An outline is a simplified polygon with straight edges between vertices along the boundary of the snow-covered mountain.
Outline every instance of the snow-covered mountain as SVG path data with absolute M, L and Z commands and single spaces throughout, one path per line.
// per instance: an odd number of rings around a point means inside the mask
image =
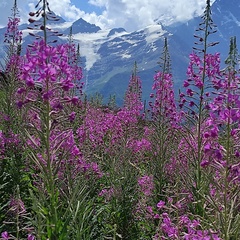
M 72 25 L 72 34 L 85 33 L 95 33 L 102 29 L 101 28 L 93 24 L 91 24 L 85 21 L 84 19 L 80 18 L 79 20 L 75 21 Z M 63 32 L 67 35 L 69 34 L 70 30 L 70 28 L 68 28 Z
M 97 26 L 89 23 L 81 18 L 72 24 L 64 21 L 62 18 L 60 22 L 50 24 L 50 27 L 64 33 L 63 37 L 58 38 L 58 43 L 62 43 L 67 41 L 71 25 L 72 27 L 73 39 L 76 44 L 80 43 L 81 64 L 84 69 L 84 73 L 85 89 L 88 94 L 101 93 L 106 99 L 111 95 L 115 94 L 118 103 L 121 103 L 123 97 L 131 74 L 134 62 L 136 61 L 138 66 L 138 74 L 142 80 L 143 88 L 143 99 L 147 99 L 151 91 L 151 87 L 154 73 L 159 69 L 158 63 L 164 43 L 164 38 L 168 37 L 169 48 L 172 64 L 172 69 L 176 90 L 180 88 L 185 78 L 185 74 L 188 63 L 188 55 L 192 52 L 192 48 L 195 40 L 193 36 L 201 20 L 200 16 L 185 23 L 181 23 L 164 26 L 160 24 L 151 25 L 133 32 L 128 32 L 119 26 L 119 28 L 104 30 Z M 212 7 L 212 17 L 218 31 L 212 37 L 211 41 L 220 41 L 220 44 L 212 48 L 210 51 L 221 52 L 223 61 L 225 59 L 229 50 L 229 40 L 231 36 L 236 36 L 240 40 L 240 4 L 239 0 L 216 0 Z M 23 48 L 29 43 L 35 39 L 28 35 L 27 25 L 20 26 L 24 33 L 24 41 Z M 2 44 L 4 35 L 6 28 L 0 29 L 0 56 L 3 56 Z

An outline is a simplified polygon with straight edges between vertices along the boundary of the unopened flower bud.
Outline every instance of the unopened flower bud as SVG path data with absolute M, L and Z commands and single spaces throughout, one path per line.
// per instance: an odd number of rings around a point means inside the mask
M 31 18 L 30 18 L 27 20 L 31 23 L 35 22 L 35 20 Z

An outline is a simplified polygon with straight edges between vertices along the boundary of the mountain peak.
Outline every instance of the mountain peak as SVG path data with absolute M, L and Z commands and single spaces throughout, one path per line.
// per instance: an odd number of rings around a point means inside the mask
M 114 28 L 110 30 L 107 36 L 108 37 L 109 37 L 116 34 L 117 33 L 127 32 L 126 31 L 124 28 Z
M 72 28 L 72 34 L 83 33 L 95 33 L 97 32 L 102 29 L 100 27 L 95 25 L 96 24 L 92 24 L 86 21 L 82 18 L 79 18 L 79 19 L 74 22 L 73 21 Z M 70 30 L 70 28 L 69 28 L 64 31 L 66 32 L 64 33 L 69 34 Z

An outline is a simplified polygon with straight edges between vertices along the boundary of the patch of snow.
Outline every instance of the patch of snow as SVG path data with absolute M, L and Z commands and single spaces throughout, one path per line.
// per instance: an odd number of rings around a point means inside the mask
M 109 47 L 117 44 L 116 48 L 121 48 L 121 47 L 120 43 L 122 42 L 127 42 L 136 45 L 136 41 L 135 41 L 129 39 L 129 35 L 125 32 L 117 33 L 109 37 L 108 36 L 110 30 L 101 30 L 96 33 L 83 33 L 73 34 L 73 38 L 75 42 L 80 44 L 80 55 L 86 57 L 86 70 L 88 71 L 93 67 L 94 63 L 100 59 L 100 54 L 99 56 L 98 51 L 102 44 L 107 41 L 111 41 L 115 39 L 114 38 L 118 37 L 122 38 L 122 41 L 120 42 L 119 41 L 115 43 L 114 42 L 110 42 L 108 43 Z M 121 56 L 123 57 L 121 58 L 130 58 L 131 56 L 132 55 L 125 54 Z M 65 36 L 60 38 L 65 39 L 68 38 Z
M 125 59 L 131 58 L 131 54 L 128 54 L 126 53 L 122 55 L 122 58 L 127 58 Z
M 171 13 L 169 12 L 167 12 L 165 13 L 160 16 L 154 21 L 157 23 L 159 23 L 165 26 L 169 26 L 175 23 L 176 21 L 176 17 L 173 17 Z
M 152 46 L 152 48 L 151 48 L 154 53 L 158 48 L 156 46 Z
M 166 33 L 166 31 L 162 29 L 162 26 L 158 24 L 156 25 L 151 25 L 145 28 L 144 30 L 146 34 L 146 40 L 148 44 L 149 44 L 157 40 L 165 33 Z
M 111 40 L 117 37 L 121 37 L 127 34 L 127 32 L 115 32 L 113 35 L 109 36 L 110 41 Z M 110 29 L 109 33 L 111 31 Z
M 95 62 L 100 59 L 100 55 L 97 53 L 102 43 L 106 41 L 108 33 L 109 32 L 105 30 L 101 30 L 96 33 L 81 33 L 75 34 L 73 35 L 73 39 L 78 42 L 79 42 L 81 51 L 80 53 L 81 55 L 86 57 L 86 70 L 89 71 L 92 67 Z
M 136 43 L 138 42 L 135 40 L 133 40 L 129 38 L 129 35 L 124 35 L 122 36 L 118 36 L 118 41 L 116 42 L 114 42 L 114 38 L 112 39 L 113 38 L 109 39 L 112 41 L 108 43 L 109 48 L 110 47 L 113 46 L 117 44 L 117 48 L 121 47 L 119 45 L 119 44 L 124 43 L 128 43 L 134 46 L 138 45 Z M 120 42 L 119 40 L 120 37 Z
M 130 35 L 124 35 L 122 38 L 124 42 L 126 42 L 130 44 L 135 45 L 137 41 L 135 40 L 130 39 L 129 36 Z

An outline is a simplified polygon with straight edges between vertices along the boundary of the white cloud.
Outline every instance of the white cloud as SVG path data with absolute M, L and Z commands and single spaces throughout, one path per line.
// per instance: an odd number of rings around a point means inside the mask
M 100 7 L 104 7 L 106 3 L 106 1 L 104 0 L 89 0 L 88 2 L 93 5 Z
M 171 22 L 178 21 L 185 21 L 190 19 L 195 16 L 199 15 L 203 12 L 206 2 L 205 0 L 165 0 L 91 0 L 88 2 L 96 6 L 105 7 L 106 10 L 103 14 L 103 19 L 107 22 L 109 26 L 114 27 L 121 26 L 129 30 L 135 30 L 137 29 L 153 23 L 155 19 L 161 18 L 162 20 L 167 19 L 171 19 Z M 165 24 L 171 23 L 166 21 L 165 21 Z
M 99 16 L 94 12 L 88 14 L 71 3 L 71 0 L 48 0 L 51 10 L 65 19 L 71 21 L 77 20 L 81 17 L 87 21 L 95 24 L 103 28 L 123 27 L 127 30 L 130 31 L 139 29 L 153 23 L 155 19 L 161 19 L 166 24 L 178 21 L 185 21 L 190 19 L 195 16 L 199 15 L 202 13 L 206 3 L 206 0 L 88 0 L 88 3 L 101 8 L 102 12 Z M 17 1 L 22 21 L 26 22 L 28 18 L 28 11 L 34 11 L 37 0 L 19 0 Z M 8 17 L 10 15 L 14 0 L 0 0 L 0 8 L 1 14 L 0 25 L 7 25 Z M 79 5 L 81 8 L 81 1 L 79 0 Z
M 78 9 L 75 5 L 71 4 L 71 1 L 69 0 L 48 0 L 50 9 L 56 13 L 58 15 L 70 21 L 76 20 L 82 16 L 84 16 L 85 12 Z M 35 6 L 38 1 L 35 0 L 30 2 L 34 2 L 29 4 L 29 7 L 31 11 L 33 11 L 35 10 Z

